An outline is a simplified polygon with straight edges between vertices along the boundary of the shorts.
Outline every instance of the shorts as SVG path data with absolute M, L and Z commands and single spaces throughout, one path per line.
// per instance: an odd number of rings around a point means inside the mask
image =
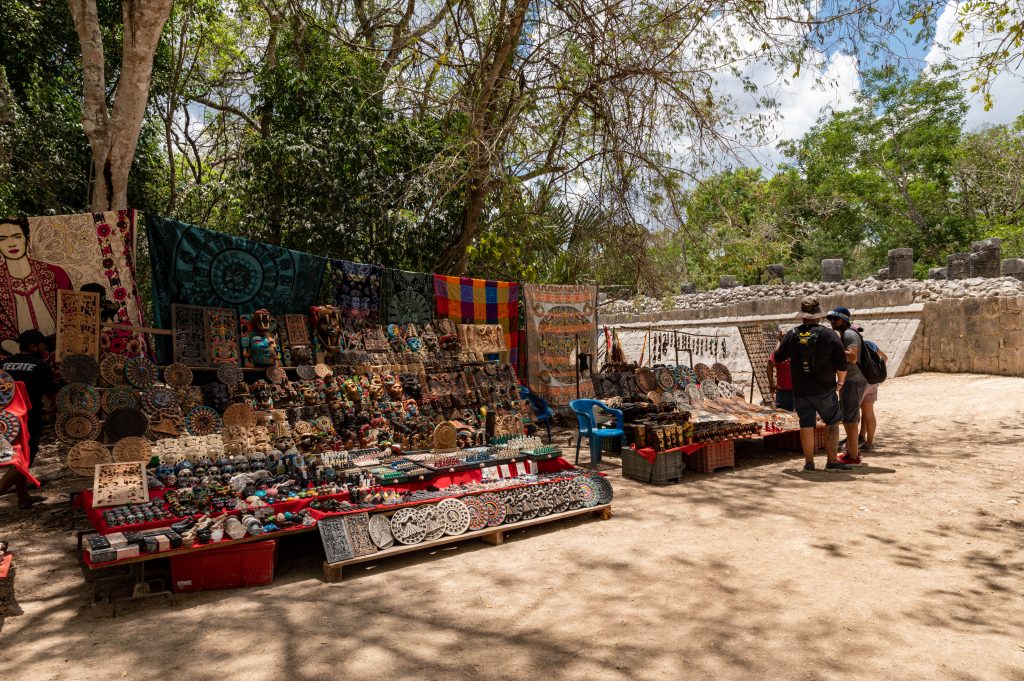
M 860 406 L 868 386 L 867 381 L 859 381 L 845 382 L 840 393 L 840 401 L 842 409 L 843 419 L 843 424 L 854 424 L 860 422 Z
M 862 402 L 869 402 L 873 403 L 877 401 L 878 397 L 878 388 L 879 384 L 869 384 L 867 389 L 864 393 L 863 397 Z
M 778 389 L 775 395 L 775 404 L 778 409 L 794 412 L 794 396 L 792 390 L 784 390 Z
M 794 400 L 795 409 L 799 417 L 799 424 L 801 428 L 813 428 L 816 424 L 816 416 L 820 416 L 823 422 L 829 426 L 839 425 L 843 416 L 838 397 L 835 391 L 831 389 L 826 392 L 817 395 L 807 396 L 796 396 Z

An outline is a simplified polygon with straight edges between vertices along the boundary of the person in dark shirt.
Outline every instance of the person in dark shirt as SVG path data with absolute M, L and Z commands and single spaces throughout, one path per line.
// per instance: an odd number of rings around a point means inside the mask
M 827 426 L 826 451 L 826 470 L 850 470 L 849 466 L 838 461 L 838 428 L 843 416 L 837 393 L 842 387 L 846 376 L 847 362 L 845 350 L 834 331 L 818 324 L 824 314 L 817 298 L 809 295 L 801 301 L 801 309 L 798 316 L 803 322 L 784 336 L 774 356 L 776 364 L 789 360 L 795 407 L 799 418 L 801 446 L 805 457 L 804 471 L 814 471 L 814 433 L 817 415 Z
M 27 415 L 30 449 L 29 455 L 30 465 L 34 460 L 38 451 L 40 436 L 43 424 L 43 396 L 53 391 L 53 375 L 50 366 L 43 358 L 46 347 L 46 339 L 39 330 L 28 330 L 21 333 L 18 339 L 20 352 L 1 363 L 0 368 L 10 374 L 15 380 L 24 382 L 31 403 Z M 16 492 L 19 506 L 25 509 L 45 499 L 43 497 L 29 495 L 25 476 L 12 466 L 0 480 L 0 494 L 4 494 L 13 486 Z

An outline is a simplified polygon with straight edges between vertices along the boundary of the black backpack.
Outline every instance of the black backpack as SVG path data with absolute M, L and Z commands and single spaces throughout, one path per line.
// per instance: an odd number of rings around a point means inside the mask
M 877 351 L 868 344 L 860 333 L 855 331 L 861 339 L 861 349 L 858 359 L 858 367 L 869 385 L 879 384 L 885 381 L 887 377 L 887 370 L 886 363 L 877 352 Z
M 796 350 L 792 354 L 791 368 L 803 374 L 813 374 L 816 363 L 816 345 L 819 335 L 815 327 L 811 327 L 808 331 L 801 332 L 798 327 L 788 332 L 792 335 Z

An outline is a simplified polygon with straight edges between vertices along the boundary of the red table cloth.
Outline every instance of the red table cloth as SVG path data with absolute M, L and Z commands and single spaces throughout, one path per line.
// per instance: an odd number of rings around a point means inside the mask
M 31 404 L 24 382 L 16 381 L 15 394 L 11 402 L 4 409 L 17 417 L 21 425 L 19 436 L 12 445 L 14 452 L 14 457 L 10 461 L 2 462 L 0 466 L 13 466 L 26 476 L 28 481 L 39 487 L 39 482 L 29 471 L 30 457 L 29 434 L 27 420 L 27 414 Z

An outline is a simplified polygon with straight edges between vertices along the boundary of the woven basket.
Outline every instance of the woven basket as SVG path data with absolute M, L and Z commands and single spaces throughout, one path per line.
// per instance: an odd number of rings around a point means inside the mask
M 624 477 L 642 482 L 658 485 L 665 485 L 678 482 L 681 476 L 683 465 L 683 452 L 670 452 L 657 454 L 654 465 L 650 463 L 631 448 L 623 448 L 621 453 L 622 467 L 622 473 Z

